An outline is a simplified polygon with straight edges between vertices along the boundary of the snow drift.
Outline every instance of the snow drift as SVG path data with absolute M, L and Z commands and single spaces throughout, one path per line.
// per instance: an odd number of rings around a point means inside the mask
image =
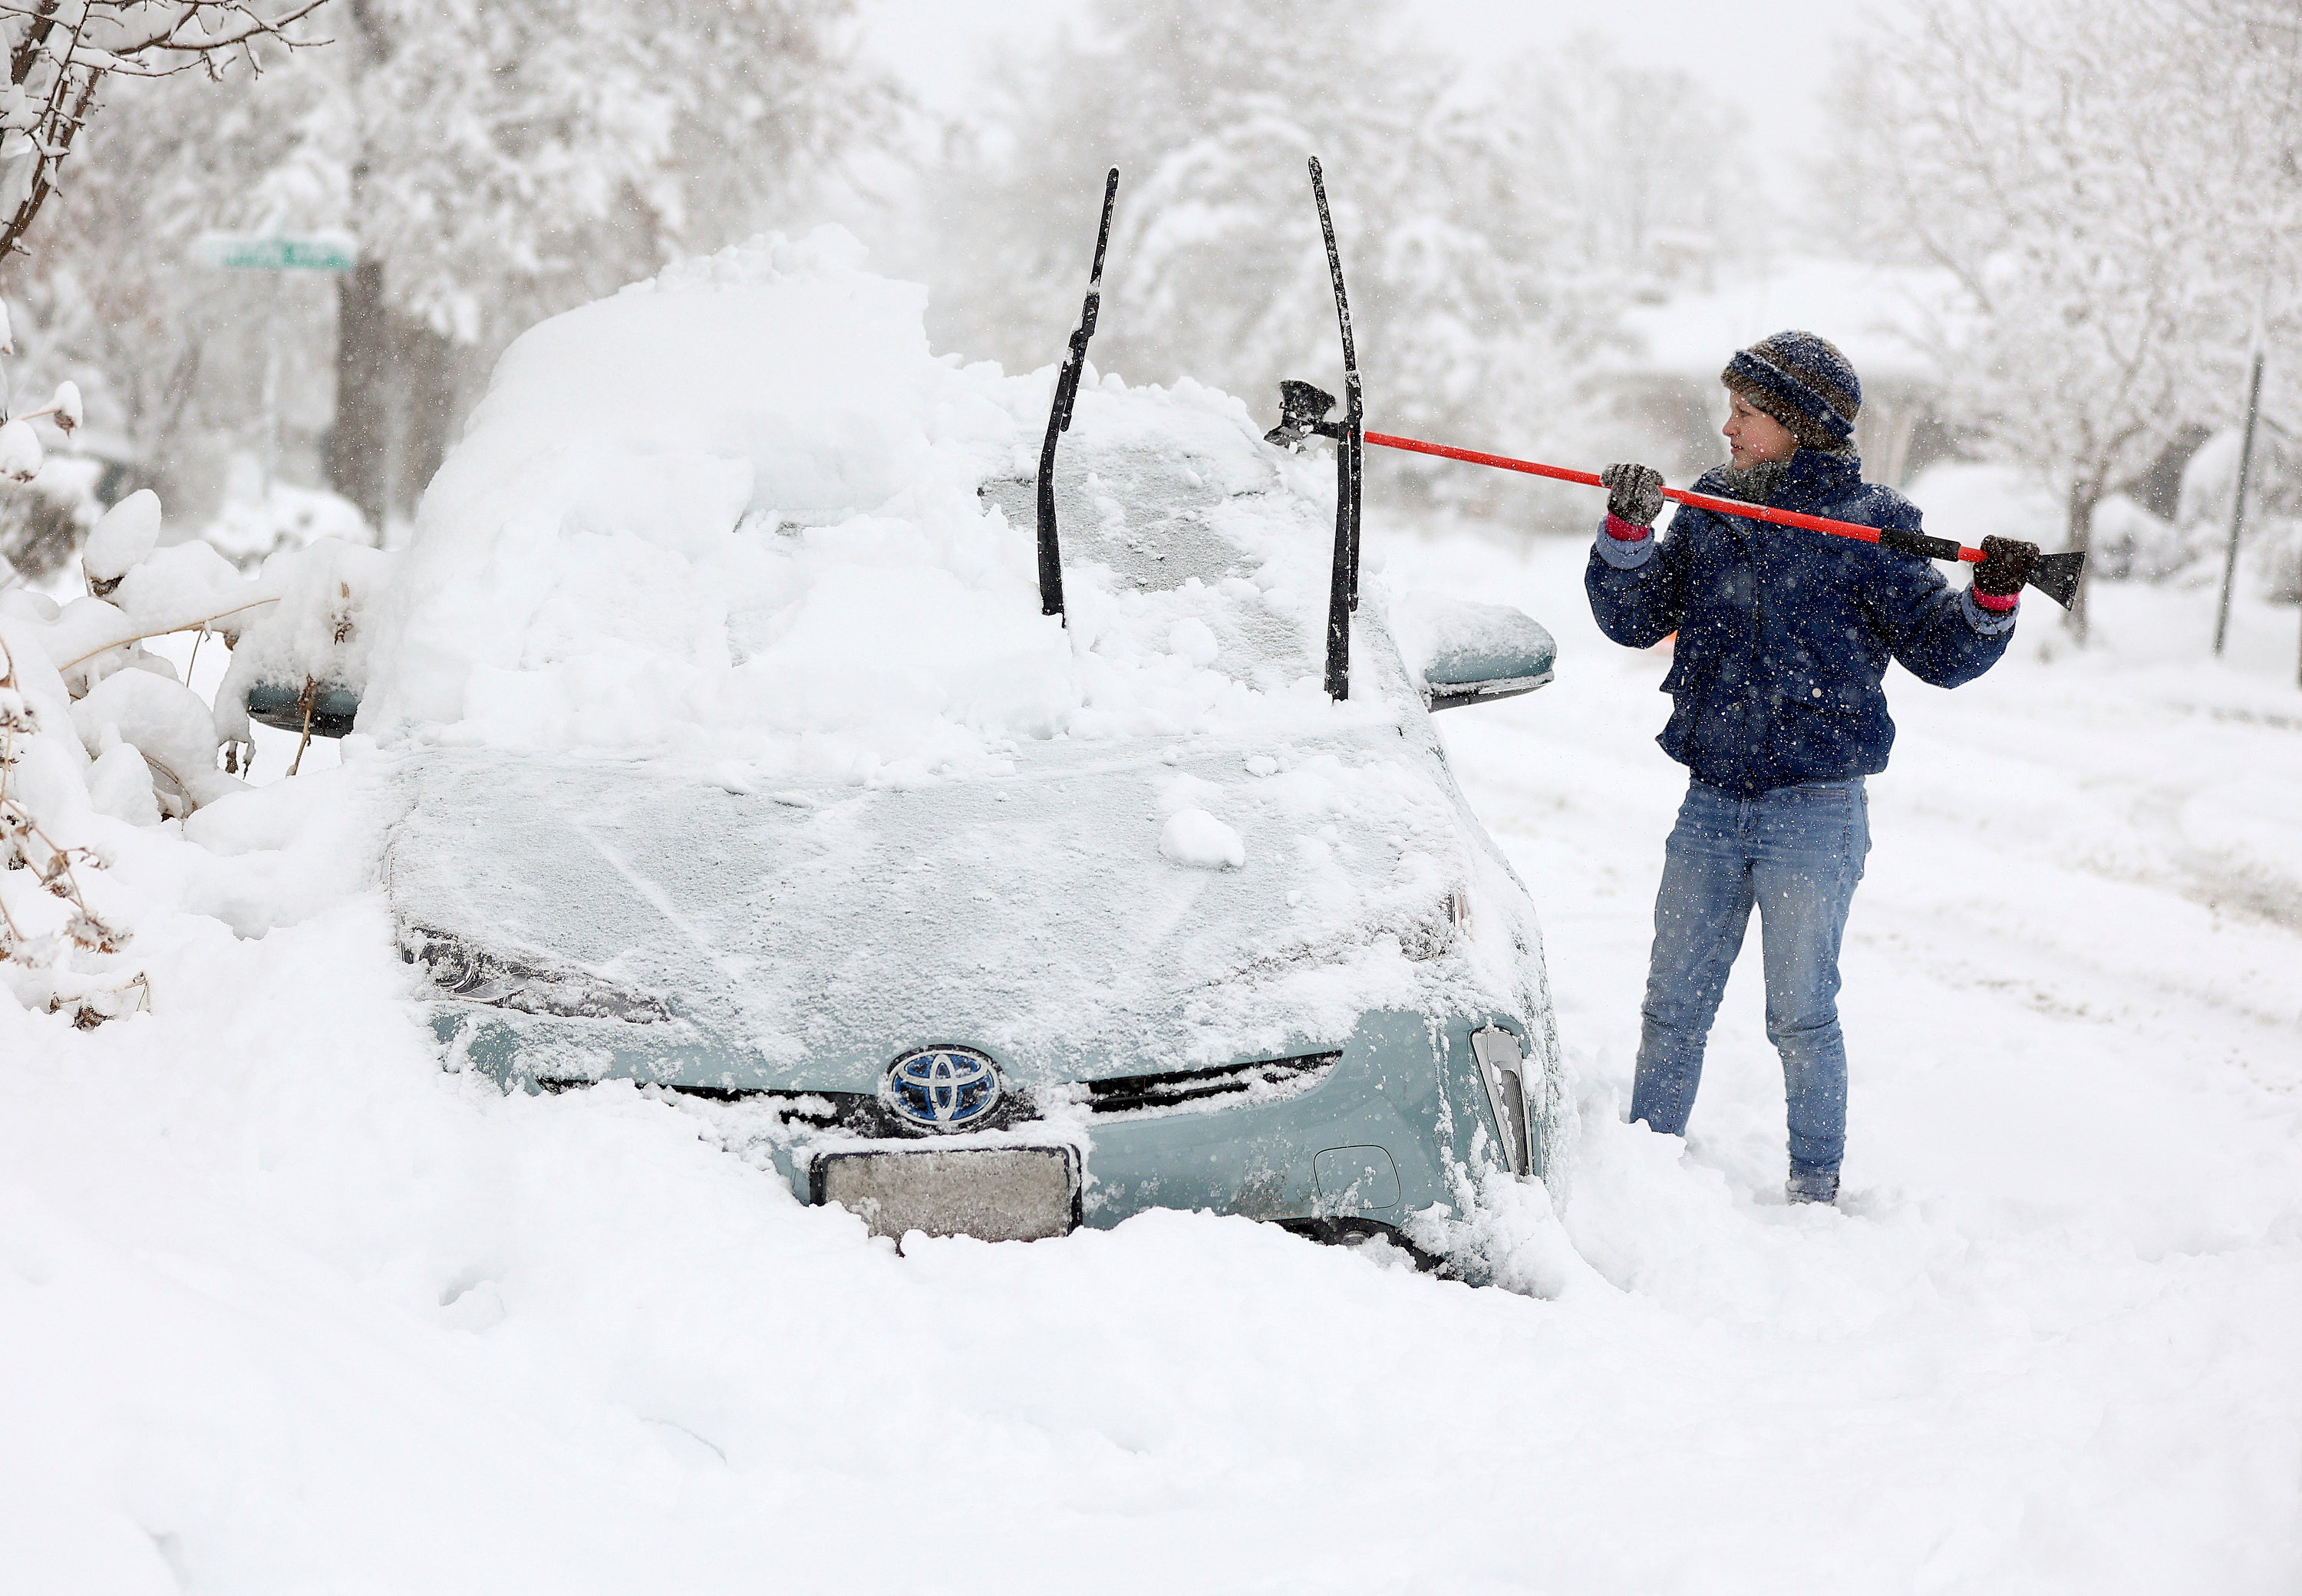
M 1296 564 L 1324 557 L 1316 519 L 1289 500 L 1266 542 L 1273 559 L 1239 591 L 1144 607 L 1120 601 L 1130 584 L 1092 559 L 1091 537 L 1128 513 L 1085 461 L 1118 458 L 1146 431 L 1188 439 L 1211 491 L 1274 488 L 1291 465 L 1261 446 L 1243 405 L 1197 387 L 1129 391 L 1109 378 L 1086 393 L 1065 452 L 1072 631 L 1040 614 L 1029 523 L 978 489 L 1031 475 L 1052 374 L 1019 377 L 931 355 L 923 328 L 924 290 L 870 275 L 852 237 L 826 227 L 796 242 L 769 235 L 538 325 L 511 348 L 422 508 L 400 591 L 386 610 L 363 729 L 508 747 L 726 756 L 818 780 L 899 778 L 978 766 L 1009 741 L 1134 729 L 1180 730 L 1249 705 L 1212 666 L 1241 605 L 1278 601 L 1292 631 L 1321 591 Z M 1289 690 L 1304 669 L 1245 691 Z

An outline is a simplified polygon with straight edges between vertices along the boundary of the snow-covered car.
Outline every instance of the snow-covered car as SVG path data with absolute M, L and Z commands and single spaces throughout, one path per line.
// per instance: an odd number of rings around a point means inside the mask
M 1323 463 L 1264 441 L 1240 402 L 1204 389 L 1087 385 L 1055 471 L 1066 612 L 1044 616 L 1033 573 L 1034 472 L 1050 382 L 929 356 L 916 290 L 863 273 L 851 241 L 829 232 L 748 246 L 542 325 L 516 344 L 427 500 L 381 627 L 358 727 L 404 751 L 386 868 L 391 910 L 450 1064 L 532 1091 L 629 1081 L 694 1107 L 812 1202 L 840 1202 L 879 1230 L 1037 1238 L 1170 1206 L 1251 1216 L 1323 1236 L 1432 1240 L 1426 1224 L 1477 1203 L 1483 1181 L 1547 1174 L 1559 1107 L 1553 1029 L 1533 905 L 1450 776 L 1429 709 L 1540 685 L 1551 669 L 1550 637 L 1517 611 L 1368 591 L 1352 622 L 1348 696 L 1332 699 L 1321 682 L 1334 500 Z

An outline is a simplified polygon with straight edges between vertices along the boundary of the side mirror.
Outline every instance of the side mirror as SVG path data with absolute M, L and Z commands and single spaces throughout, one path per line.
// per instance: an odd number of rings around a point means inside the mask
M 1432 710 L 1498 700 L 1532 692 L 1552 680 L 1557 650 L 1555 640 L 1540 624 L 1516 608 L 1460 601 L 1426 593 L 1407 593 L 1393 605 L 1390 618 L 1405 661 Z
M 299 734 L 306 727 L 305 685 L 261 681 L 248 687 L 245 707 L 249 718 L 280 730 Z M 340 738 L 352 730 L 360 700 L 357 690 L 340 685 L 326 685 L 311 687 L 309 729 L 317 737 Z

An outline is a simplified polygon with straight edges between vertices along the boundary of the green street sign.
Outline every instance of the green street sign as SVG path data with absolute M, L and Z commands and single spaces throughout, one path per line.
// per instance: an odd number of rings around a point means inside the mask
M 207 264 L 216 268 L 239 270 L 344 272 L 357 265 L 357 241 L 349 233 L 332 231 L 302 236 L 211 232 L 201 236 L 200 250 Z

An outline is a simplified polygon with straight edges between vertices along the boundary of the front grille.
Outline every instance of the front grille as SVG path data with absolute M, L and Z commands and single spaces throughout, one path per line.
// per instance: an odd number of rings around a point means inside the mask
M 1162 1109 L 1228 1096 L 1248 1096 L 1258 1100 L 1276 1100 L 1306 1092 L 1323 1079 L 1341 1056 L 1339 1051 L 1187 1071 L 1111 1078 L 1082 1083 L 1089 1113 L 1101 1115 Z
M 1259 1103 L 1284 1100 L 1306 1091 L 1323 1081 L 1341 1057 L 1340 1051 L 1191 1070 L 1109 1078 L 1055 1089 L 1060 1094 L 1080 1094 L 1092 1116 L 1112 1116 L 1196 1105 L 1213 1107 L 1235 1105 L 1214 1100 L 1231 1098 Z M 641 1082 L 697 1098 L 770 1108 L 787 1121 L 878 1138 L 932 1134 L 890 1113 L 873 1094 L 842 1091 L 809 1092 Z M 1037 1118 L 1032 1093 L 1018 1090 L 1002 1104 L 984 1130 L 1010 1126 Z M 536 1082 L 543 1090 L 555 1093 L 590 1085 L 596 1081 L 544 1078 Z
M 770 1110 L 785 1120 L 820 1129 L 838 1128 L 872 1136 L 886 1134 L 890 1121 L 873 1095 L 842 1091 L 799 1092 L 735 1088 L 665 1083 L 665 1089 L 686 1096 Z
M 870 1094 L 837 1091 L 802 1092 L 725 1088 L 680 1083 L 635 1080 L 631 1084 L 653 1087 L 682 1096 L 720 1103 L 739 1103 L 773 1112 L 785 1120 L 819 1129 L 839 1128 L 870 1137 L 901 1133 L 903 1130 Z M 542 1091 L 553 1094 L 603 1084 L 599 1080 L 542 1077 L 535 1082 Z

